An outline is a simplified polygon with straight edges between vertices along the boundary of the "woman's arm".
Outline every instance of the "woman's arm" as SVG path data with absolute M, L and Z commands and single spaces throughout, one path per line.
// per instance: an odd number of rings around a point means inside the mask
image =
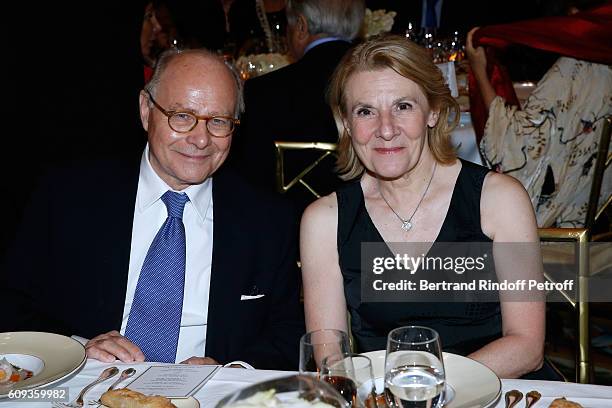
M 503 279 L 511 276 L 515 279 L 521 279 L 515 273 L 526 274 L 533 278 L 542 280 L 542 267 L 535 215 L 528 196 L 521 184 L 512 177 L 490 172 L 484 183 L 481 200 L 481 216 L 483 232 L 494 240 L 494 244 L 509 243 L 502 251 L 521 251 L 522 255 L 516 257 L 508 262 L 496 259 L 495 263 L 497 275 Z M 545 305 L 543 301 L 537 301 L 535 293 L 530 301 L 507 300 L 501 302 L 503 336 L 470 355 L 496 372 L 501 378 L 516 378 L 541 367 L 543 359 L 545 332 Z M 526 258 L 523 253 L 529 254 Z
M 344 293 L 342 276 L 339 265 L 337 246 L 337 201 L 335 193 L 316 201 L 307 208 L 302 217 L 300 236 L 300 252 L 303 284 L 304 290 L 304 302 L 307 332 L 321 329 L 337 329 L 347 332 L 347 311 Z
M 466 45 L 466 52 L 472 71 L 477 82 L 485 105 L 488 110 L 493 100 L 497 95 L 486 73 L 487 61 L 486 54 L 484 48 L 480 46 L 476 48 L 474 48 L 472 40 L 474 32 L 478 30 L 479 27 L 475 27 L 467 34 Z

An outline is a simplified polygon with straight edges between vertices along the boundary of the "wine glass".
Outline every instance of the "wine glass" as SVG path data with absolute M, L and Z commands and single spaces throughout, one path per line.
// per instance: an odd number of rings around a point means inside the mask
M 326 357 L 334 354 L 350 352 L 349 339 L 347 333 L 343 331 L 335 329 L 321 329 L 315 331 L 309 332 L 303 335 L 300 340 L 299 351 L 299 372 L 307 374 L 317 374 L 321 368 L 322 360 Z
M 392 330 L 388 336 L 385 364 L 385 396 L 387 404 L 390 408 L 438 408 L 444 404 L 445 374 L 440 339 L 438 333 L 431 328 L 419 326 L 404 326 Z
M 323 358 L 321 366 L 321 380 L 331 384 L 347 401 L 352 408 L 376 408 L 376 400 L 375 385 L 371 360 L 367 356 L 358 354 L 348 353 L 336 353 Z

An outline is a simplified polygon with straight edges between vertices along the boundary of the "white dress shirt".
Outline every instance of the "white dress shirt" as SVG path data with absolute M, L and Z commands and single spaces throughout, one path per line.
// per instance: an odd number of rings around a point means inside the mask
M 184 208 L 183 219 L 186 235 L 186 260 L 185 283 L 182 316 L 176 358 L 177 363 L 193 356 L 204 356 L 206 335 L 211 269 L 213 238 L 212 179 L 208 178 L 203 184 L 191 186 L 182 191 L 188 195 L 189 199 Z M 141 269 L 151 243 L 167 217 L 167 209 L 160 197 L 167 191 L 172 190 L 156 173 L 151 166 L 149 159 L 149 146 L 147 145 L 142 155 L 134 215 L 126 297 L 120 334 L 124 334 Z

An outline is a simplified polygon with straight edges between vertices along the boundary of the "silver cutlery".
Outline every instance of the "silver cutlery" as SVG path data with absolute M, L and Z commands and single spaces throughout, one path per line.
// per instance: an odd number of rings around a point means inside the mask
M 107 391 L 111 391 L 112 390 L 120 383 L 124 380 L 134 375 L 136 371 L 134 368 L 128 368 L 123 371 L 118 379 L 109 387 Z
M 84 397 L 85 393 L 98 384 L 116 375 L 120 370 L 116 367 L 109 367 L 103 371 L 97 379 L 82 389 L 77 398 L 77 399 L 72 402 L 68 403 L 53 402 L 52 405 L 55 408 L 82 408 L 84 404 Z
M 540 400 L 541 396 L 541 394 L 537 391 L 533 390 L 528 392 L 525 397 L 526 399 L 526 408 L 531 408 L 536 402 Z
M 506 392 L 505 396 L 505 400 L 506 408 L 511 408 L 515 406 L 516 404 L 522 400 L 523 396 L 522 392 L 518 390 L 514 389 L 507 392 Z
M 123 370 L 120 376 L 107 390 L 107 391 L 111 391 L 115 389 L 117 386 L 119 384 L 126 379 L 131 377 L 136 373 L 135 369 L 130 367 L 130 368 Z M 88 402 L 88 405 L 98 405 L 102 404 L 99 398 L 96 402 L 92 400 Z

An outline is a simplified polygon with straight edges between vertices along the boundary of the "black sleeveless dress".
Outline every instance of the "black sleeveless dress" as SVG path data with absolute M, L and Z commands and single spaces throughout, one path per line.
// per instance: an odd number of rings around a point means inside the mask
M 345 185 L 336 192 L 338 203 L 338 226 L 337 243 L 347 305 L 351 316 L 351 328 L 359 352 L 385 349 L 388 332 L 396 327 L 408 325 L 419 325 L 434 328 L 440 335 L 444 351 L 466 355 L 480 348 L 495 339 L 501 337 L 501 315 L 499 303 L 491 302 L 470 303 L 414 302 L 361 302 L 361 242 L 384 242 L 382 237 L 373 223 L 367 211 L 360 183 L 356 181 Z M 481 230 L 480 217 L 480 197 L 484 179 L 489 170 L 473 163 L 461 160 L 462 166 L 453 191 L 449 208 L 436 242 L 492 242 Z

